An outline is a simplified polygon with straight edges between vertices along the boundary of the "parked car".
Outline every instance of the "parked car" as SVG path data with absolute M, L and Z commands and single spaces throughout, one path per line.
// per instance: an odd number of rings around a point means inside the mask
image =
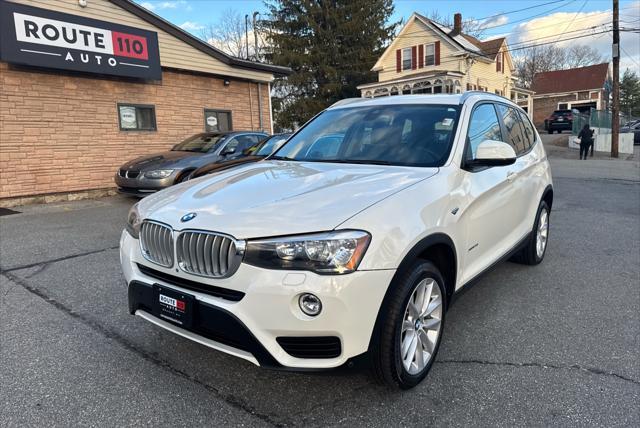
M 203 133 L 193 135 L 175 146 L 169 151 L 140 157 L 126 163 L 119 168 L 114 177 L 119 192 L 139 196 L 145 196 L 149 194 L 186 180 L 190 173 L 201 166 L 215 161 L 229 159 L 257 143 L 268 135 L 262 132 L 244 131 L 229 132 Z
M 574 110 L 555 110 L 548 119 L 545 119 L 545 131 L 546 129 L 550 135 L 555 131 L 560 133 L 564 130 L 572 130 L 573 115 L 578 112 Z
M 263 159 L 278 149 L 292 135 L 289 133 L 283 133 L 270 136 L 264 139 L 257 144 L 241 152 L 239 156 L 210 163 L 202 166 L 195 170 L 189 175 L 189 179 L 197 178 L 209 174 L 222 171 L 231 168 L 247 163 L 256 162 Z
M 640 121 L 633 121 L 635 122 L 631 122 L 620 128 L 620 132 L 623 133 L 628 133 L 630 132 L 634 134 L 634 145 L 640 145 Z
M 179 185 L 139 201 L 130 211 L 120 247 L 120 257 L 128 288 L 128 311 L 164 329 L 204 345 L 266 367 L 305 370 L 330 368 L 368 358 L 378 379 L 393 387 L 410 388 L 422 381 L 436 358 L 448 310 L 455 294 L 506 257 L 531 266 L 542 262 L 547 246 L 553 194 L 551 172 L 541 140 L 524 111 L 501 96 L 472 92 L 459 95 L 414 95 L 351 100 L 336 103 L 306 124 L 270 158 Z M 310 150 L 329 135 L 339 145 L 325 144 Z

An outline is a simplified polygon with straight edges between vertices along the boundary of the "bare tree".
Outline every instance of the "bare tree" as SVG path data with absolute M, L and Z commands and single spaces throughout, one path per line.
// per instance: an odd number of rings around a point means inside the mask
M 254 54 L 255 47 L 253 45 L 251 38 L 253 34 L 252 21 L 253 20 L 249 19 L 247 32 L 249 32 L 249 52 L 247 52 L 247 44 L 245 28 L 245 17 L 235 10 L 231 9 L 227 9 L 223 13 L 220 18 L 216 23 L 207 25 L 201 32 L 201 37 L 213 46 L 218 48 L 231 55 L 241 58 L 247 58 Z
M 566 56 L 564 66 L 563 68 L 574 68 L 586 66 L 601 63 L 603 62 L 603 58 L 596 48 L 586 45 L 572 45 L 566 52 Z
M 545 45 L 543 46 L 535 46 L 522 50 L 518 51 L 514 58 L 518 80 L 518 86 L 528 88 L 531 86 L 535 73 L 581 67 L 601 63 L 603 59 L 602 55 L 593 47 L 585 45 L 573 45 L 567 48 L 560 47 L 552 45 Z

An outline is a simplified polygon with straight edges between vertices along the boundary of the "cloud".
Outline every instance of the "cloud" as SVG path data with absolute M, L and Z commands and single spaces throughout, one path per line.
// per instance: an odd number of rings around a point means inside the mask
M 598 50 L 607 61 L 611 60 L 612 32 L 592 35 L 592 33 L 610 29 L 612 21 L 612 9 L 596 11 L 576 13 L 572 12 L 560 12 L 545 16 L 521 23 L 514 27 L 508 37 L 509 44 L 512 48 L 518 46 L 553 42 L 556 47 L 568 47 L 574 45 L 588 45 Z M 628 67 L 640 72 L 636 63 L 640 63 L 640 45 L 637 33 L 622 31 L 620 35 L 622 52 L 621 63 L 621 71 Z M 637 22 L 633 22 L 640 14 L 640 0 L 635 2 L 622 4 L 620 10 L 620 28 L 638 27 Z M 573 40 L 562 40 L 578 36 Z M 518 55 L 518 51 L 514 51 L 513 55 Z M 596 27 L 590 31 L 590 27 Z M 625 24 L 625 20 L 630 22 Z
M 180 25 L 180 28 L 187 31 L 193 31 L 202 30 L 205 26 L 196 22 L 189 21 L 185 21 L 184 23 Z
M 489 27 L 505 25 L 509 20 L 508 16 L 503 15 L 499 15 L 494 17 L 493 17 L 486 20 L 482 22 L 482 27 L 489 28 Z
M 144 2 L 140 3 L 140 7 L 141 6 L 148 10 L 152 11 L 156 8 L 155 7 L 152 3 L 148 2 Z
M 146 1 L 139 4 L 147 9 L 152 11 L 154 10 L 171 9 L 186 8 L 187 10 L 191 10 L 191 7 L 186 0 L 171 0 L 155 1 Z

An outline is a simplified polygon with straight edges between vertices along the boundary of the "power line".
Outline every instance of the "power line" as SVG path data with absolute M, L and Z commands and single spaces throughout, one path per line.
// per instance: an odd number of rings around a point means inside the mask
M 465 21 L 462 22 L 466 23 L 479 22 L 487 20 L 493 18 L 497 17 L 511 14 L 540 7 L 551 4 L 563 2 L 568 0 L 556 0 L 544 3 L 543 3 L 528 7 L 510 11 L 501 13 L 480 18 L 476 18 Z

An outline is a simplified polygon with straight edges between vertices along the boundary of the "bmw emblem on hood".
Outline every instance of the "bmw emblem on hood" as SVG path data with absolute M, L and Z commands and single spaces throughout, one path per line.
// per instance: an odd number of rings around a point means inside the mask
M 189 213 L 188 213 L 182 216 L 180 220 L 182 222 L 187 222 L 193 219 L 197 216 L 197 214 L 193 212 Z

